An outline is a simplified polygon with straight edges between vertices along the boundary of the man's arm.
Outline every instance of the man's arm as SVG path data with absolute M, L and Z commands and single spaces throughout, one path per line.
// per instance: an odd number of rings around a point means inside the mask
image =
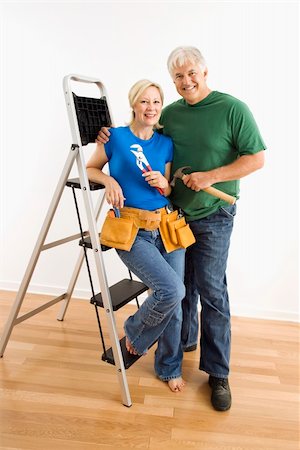
M 105 127 L 102 127 L 98 133 L 96 140 L 96 143 L 99 144 L 105 144 L 109 141 L 110 131 L 109 133 L 109 128 Z
M 263 167 L 264 165 L 264 151 L 257 152 L 259 153 L 248 155 L 242 155 L 237 160 L 230 164 L 205 172 L 195 172 L 184 176 L 183 181 L 184 184 L 191 189 L 197 192 L 214 184 L 220 182 L 235 180 L 242 178 Z

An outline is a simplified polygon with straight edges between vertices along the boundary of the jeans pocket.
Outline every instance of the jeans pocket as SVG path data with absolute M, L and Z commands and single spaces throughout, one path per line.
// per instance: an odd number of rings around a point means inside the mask
M 147 315 L 143 318 L 142 322 L 146 325 L 152 327 L 156 326 L 162 322 L 165 316 L 165 315 L 159 312 L 152 310 L 150 310 Z
M 220 207 L 219 212 L 224 214 L 227 218 L 231 218 L 233 219 L 236 214 L 236 205 L 231 205 L 227 207 Z

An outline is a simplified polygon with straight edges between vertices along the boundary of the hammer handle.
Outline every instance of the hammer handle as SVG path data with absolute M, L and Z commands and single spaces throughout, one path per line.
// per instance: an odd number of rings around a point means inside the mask
M 223 191 L 220 190 L 213 187 L 209 187 L 202 190 L 204 191 L 227 202 L 232 205 L 235 204 L 236 200 L 236 198 L 235 197 L 223 192 Z

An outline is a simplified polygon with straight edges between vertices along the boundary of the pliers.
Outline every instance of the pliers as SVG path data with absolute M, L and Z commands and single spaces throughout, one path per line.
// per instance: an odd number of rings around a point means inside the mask
M 144 173 L 148 171 L 152 171 L 152 169 L 144 153 L 143 152 L 143 148 L 138 144 L 134 144 L 129 148 L 134 148 L 138 150 L 134 151 L 136 150 L 131 150 L 131 151 L 136 157 L 136 163 L 140 170 Z M 160 187 L 155 187 L 161 195 L 165 195 L 163 189 L 159 188 Z

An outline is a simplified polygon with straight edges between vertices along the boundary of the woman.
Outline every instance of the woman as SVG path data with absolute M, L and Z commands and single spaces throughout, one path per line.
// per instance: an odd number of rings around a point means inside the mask
M 129 90 L 129 100 L 132 111 L 132 117 L 129 126 L 110 129 L 111 134 L 109 142 L 105 145 L 98 143 L 94 153 L 87 164 L 87 169 L 89 180 L 105 185 L 107 202 L 120 210 L 121 217 L 126 213 L 152 215 L 157 212 L 157 217 L 167 213 L 166 208 L 169 203 L 167 197 L 171 191 L 169 183 L 170 172 L 173 155 L 173 145 L 170 138 L 157 133 L 163 101 L 163 93 L 159 85 L 148 80 L 140 80 Z M 130 251 L 117 250 L 121 259 L 128 268 L 151 289 L 151 293 L 134 315 L 129 317 L 124 324 L 127 350 L 132 354 L 145 354 L 150 346 L 158 340 L 158 344 L 155 354 L 155 370 L 158 377 L 167 383 L 173 392 L 181 391 L 185 383 L 181 376 L 182 353 L 181 344 L 181 329 L 182 321 L 181 302 L 185 294 L 185 288 L 183 283 L 184 263 L 184 248 L 167 253 L 164 247 L 158 227 L 146 227 L 140 228 Z M 105 174 L 102 170 L 107 161 L 109 163 L 110 175 Z

